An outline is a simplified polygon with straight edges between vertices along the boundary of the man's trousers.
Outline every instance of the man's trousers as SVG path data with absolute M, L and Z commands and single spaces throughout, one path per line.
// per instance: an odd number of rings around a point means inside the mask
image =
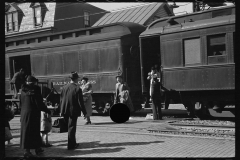
M 66 148 L 70 149 L 74 148 L 76 144 L 76 132 L 77 118 L 79 117 L 71 117 L 67 115 L 64 115 L 64 119 L 67 124 L 68 122 L 68 147 Z

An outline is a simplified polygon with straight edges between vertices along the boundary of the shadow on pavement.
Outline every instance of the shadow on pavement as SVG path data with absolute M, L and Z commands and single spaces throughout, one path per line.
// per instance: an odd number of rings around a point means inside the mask
M 87 157 L 87 155 L 92 154 L 110 153 L 115 152 L 119 152 L 124 149 L 126 149 L 122 147 L 114 148 L 106 148 L 98 149 L 84 150 L 80 149 L 80 147 L 74 150 L 69 150 L 62 148 L 50 148 L 52 149 L 45 152 L 45 153 L 38 157 L 66 157 L 79 156 L 83 156 Z
M 94 141 L 92 142 L 80 143 L 79 148 L 80 149 L 96 148 L 103 147 L 115 147 L 126 146 L 141 145 L 147 145 L 153 143 L 164 143 L 164 141 L 160 141 L 146 142 L 127 142 L 111 143 L 100 143 L 100 141 Z M 66 146 L 67 148 L 67 143 L 65 144 L 57 145 L 60 146 Z
M 88 142 L 80 143 L 79 147 L 77 149 L 73 150 L 67 150 L 67 143 L 63 144 L 56 145 L 55 147 L 51 147 L 48 151 L 48 149 L 44 150 L 46 151 L 44 156 L 44 154 L 40 157 L 64 157 L 75 156 L 79 156 L 83 155 L 83 156 L 91 154 L 97 154 L 106 153 L 119 152 L 125 148 L 124 146 L 143 145 L 145 145 L 153 143 L 164 143 L 164 141 L 143 142 L 129 142 L 111 143 L 107 143 L 101 144 L 100 141 L 94 141 L 92 142 Z M 65 146 L 65 148 L 60 148 L 57 146 Z M 115 148 L 106 148 L 108 147 L 117 147 Z M 103 148 L 100 148 L 101 147 Z
M 146 121 L 128 121 L 124 123 L 107 122 L 93 123 L 91 124 L 96 125 L 106 125 L 113 124 L 111 125 L 122 124 L 128 124 L 141 123 Z

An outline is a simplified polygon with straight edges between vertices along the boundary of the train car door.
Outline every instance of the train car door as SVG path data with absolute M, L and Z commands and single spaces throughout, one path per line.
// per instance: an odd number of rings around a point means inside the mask
M 141 65 L 142 71 L 141 69 L 142 83 L 142 93 L 147 95 L 149 94 L 150 82 L 151 81 L 147 80 L 148 73 L 151 71 L 151 67 L 155 65 L 161 66 L 160 46 L 160 37 L 158 36 L 150 36 L 152 37 L 147 37 L 141 38 Z
M 24 68 L 25 72 L 25 75 L 31 75 L 31 68 L 30 55 L 20 55 L 22 56 L 18 56 L 10 57 L 9 61 L 10 63 L 10 77 L 12 78 L 14 74 L 20 70 L 22 68 Z

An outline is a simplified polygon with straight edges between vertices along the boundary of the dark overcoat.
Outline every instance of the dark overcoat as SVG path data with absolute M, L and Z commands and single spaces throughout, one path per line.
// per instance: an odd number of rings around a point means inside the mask
M 151 87 L 152 103 L 151 107 L 152 107 L 153 114 L 153 118 L 154 120 L 161 119 L 162 119 L 161 106 L 161 89 L 160 89 L 161 87 L 160 82 L 156 81 L 158 80 L 156 79 L 155 78 L 151 85 L 150 87 Z
M 23 149 L 36 149 L 40 147 L 42 142 L 41 143 L 40 129 L 40 125 L 41 111 L 48 112 L 46 113 L 51 113 L 43 102 L 43 99 L 41 93 L 40 87 L 36 85 L 24 85 L 23 84 L 20 98 L 21 114 L 20 120 L 21 122 L 21 130 L 20 143 L 20 147 Z
M 64 86 L 63 87 L 60 96 L 60 113 L 63 115 L 67 115 L 73 117 L 77 117 L 81 116 L 81 113 L 82 111 L 85 116 L 86 114 L 86 110 L 84 104 L 82 91 L 80 87 L 76 84 L 74 83 L 70 83 Z

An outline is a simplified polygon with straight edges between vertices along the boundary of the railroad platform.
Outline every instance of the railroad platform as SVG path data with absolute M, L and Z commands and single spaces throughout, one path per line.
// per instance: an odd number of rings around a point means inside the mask
M 169 158 L 173 157 L 186 158 L 217 158 L 224 157 L 230 159 L 235 157 L 235 140 L 231 139 L 217 138 L 201 138 L 185 136 L 169 135 L 163 135 L 155 133 L 149 133 L 146 129 L 157 125 L 159 130 L 171 127 L 166 122 L 180 119 L 182 118 L 167 118 L 163 120 L 146 120 L 145 117 L 140 117 L 134 116 L 128 122 L 121 124 L 117 124 L 111 121 L 110 117 L 106 116 L 91 116 L 92 125 L 84 125 L 85 121 L 82 117 L 78 117 L 76 137 L 77 141 L 81 145 L 75 150 L 67 151 L 67 133 L 50 133 L 49 140 L 53 146 L 49 148 L 44 148 L 45 152 L 39 157 L 82 157 L 86 158 L 97 157 L 106 157 L 111 158 L 115 157 L 140 158 L 154 157 Z M 9 145 L 5 145 L 5 157 L 23 157 L 23 150 L 19 148 L 20 140 L 20 117 L 16 116 L 10 123 L 14 139 L 10 141 L 14 144 Z M 57 119 L 59 117 L 53 117 L 53 120 Z M 170 128 L 174 130 L 174 127 Z

